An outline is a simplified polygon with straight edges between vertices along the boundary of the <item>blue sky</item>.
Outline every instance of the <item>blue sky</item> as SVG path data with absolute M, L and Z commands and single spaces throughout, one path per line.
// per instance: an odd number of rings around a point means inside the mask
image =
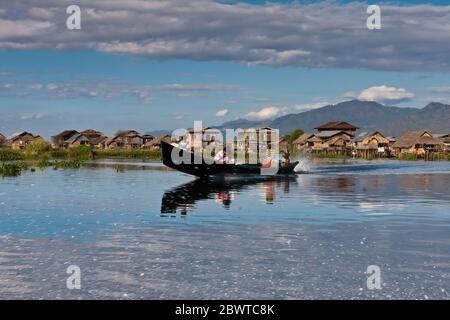
M 446 6 L 436 13 L 433 9 L 443 1 L 429 1 L 428 7 L 407 12 L 400 8 L 424 2 L 414 1 L 386 6 L 385 23 L 382 30 L 366 30 L 364 4 L 339 1 L 316 7 L 315 1 L 305 1 L 313 5 L 296 4 L 294 9 L 283 0 L 275 10 L 261 1 L 247 1 L 247 5 L 229 3 L 226 7 L 216 7 L 212 1 L 203 10 L 193 4 L 186 8 L 186 16 L 179 13 L 181 1 L 173 0 L 173 7 L 145 8 L 148 18 L 140 12 L 126 12 L 128 5 L 118 9 L 106 0 L 96 0 L 80 5 L 90 18 L 78 32 L 61 29 L 66 16 L 60 13 L 62 4 L 56 1 L 42 1 L 39 6 L 30 0 L 30 6 L 22 8 L 5 4 L 0 5 L 0 47 L 0 132 L 9 135 L 26 129 L 47 137 L 64 129 L 97 128 L 110 135 L 118 129 L 135 129 L 146 131 L 192 126 L 193 120 L 202 120 L 208 126 L 239 118 L 266 119 L 293 112 L 301 112 L 325 105 L 355 98 L 374 100 L 391 105 L 421 107 L 432 101 L 448 102 L 450 94 L 450 64 L 447 44 L 450 12 Z M 165 17 L 163 21 L 150 22 L 156 15 Z M 188 18 L 190 29 L 181 26 Z M 355 20 L 353 12 L 362 12 Z M 329 14 L 337 20 L 332 23 Z

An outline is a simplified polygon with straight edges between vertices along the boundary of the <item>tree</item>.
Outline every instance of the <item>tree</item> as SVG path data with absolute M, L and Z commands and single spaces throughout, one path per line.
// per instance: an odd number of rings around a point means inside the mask
M 304 134 L 304 131 L 301 129 L 297 129 L 286 135 L 286 138 L 290 146 L 291 145 L 292 145 L 295 140 L 299 137 Z

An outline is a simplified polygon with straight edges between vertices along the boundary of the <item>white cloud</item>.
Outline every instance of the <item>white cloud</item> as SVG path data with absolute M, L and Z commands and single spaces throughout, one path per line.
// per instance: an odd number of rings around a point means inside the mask
M 110 99 L 111 98 L 129 96 L 146 101 L 150 101 L 154 95 L 175 95 L 184 97 L 219 92 L 224 92 L 240 90 L 237 86 L 214 84 L 166 84 L 151 86 L 144 86 L 131 83 L 112 81 L 75 80 L 70 82 L 50 83 L 31 83 L 27 82 L 5 83 L 0 83 L 0 95 L 11 95 L 20 96 L 32 94 L 45 93 L 54 98 L 74 98 L 78 97 L 93 98 L 97 97 Z
M 50 90 L 50 91 L 58 89 L 58 85 L 53 83 L 48 84 L 46 85 L 46 89 Z M 37 89 L 37 86 L 36 87 Z
M 42 118 L 46 116 L 44 113 L 27 113 L 20 116 L 21 121 L 22 120 L 37 120 Z
M 309 103 L 301 104 L 286 106 L 267 106 L 257 111 L 253 111 L 246 114 L 244 118 L 252 120 L 265 120 L 274 118 L 285 115 L 291 113 L 298 113 L 307 111 L 325 106 L 330 103 L 324 102 L 317 102 L 315 103 Z
M 385 103 L 391 103 L 400 102 L 404 101 L 409 100 L 415 97 L 415 94 L 403 88 L 388 87 L 388 86 L 383 85 L 381 86 L 376 86 L 368 88 L 364 90 L 359 94 L 358 99 L 364 101 L 376 101 Z
M 17 41 L 22 41 L 19 39 L 26 39 L 35 36 L 37 37 L 43 33 L 47 32 L 51 32 L 56 30 L 55 25 L 47 21 L 39 21 L 27 19 L 15 20 L 10 20 L 0 19 L 0 48 L 4 42 L 4 40 L 11 40 L 13 43 Z
M 381 70 L 413 70 L 436 71 L 450 70 L 450 62 L 446 53 L 450 51 L 448 36 L 450 25 L 450 6 L 416 5 L 410 6 L 383 4 L 382 29 L 375 32 L 366 28 L 367 4 L 359 2 L 341 3 L 328 1 L 306 4 L 296 3 L 267 3 L 263 5 L 244 3 L 226 3 L 208 0 L 147 0 L 114 1 L 110 0 L 80 0 L 76 2 L 82 9 L 82 30 L 75 32 L 65 29 L 65 9 L 71 0 L 23 0 L 19 1 L 3 1 L 0 19 L 0 49 L 18 49 L 23 50 L 39 48 L 63 50 L 76 49 L 85 49 L 116 53 L 139 55 L 158 60 L 183 59 L 206 61 L 235 61 L 247 64 L 261 64 L 279 66 L 362 68 Z
M 265 107 L 258 111 L 249 112 L 244 117 L 252 120 L 264 120 L 277 117 L 282 111 L 282 108 L 273 106 L 268 106 L 270 107 Z
M 54 11 L 46 8 L 38 8 L 34 7 L 29 9 L 29 15 L 33 18 L 41 20 L 45 20 L 47 21 L 53 19 L 54 19 Z
M 223 117 L 229 114 L 229 110 L 227 109 L 224 109 L 217 111 L 216 114 L 217 117 Z

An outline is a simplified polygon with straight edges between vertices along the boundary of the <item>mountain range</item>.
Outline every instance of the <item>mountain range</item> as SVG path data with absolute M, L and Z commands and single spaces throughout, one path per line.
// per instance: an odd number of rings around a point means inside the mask
M 221 129 L 230 128 L 235 129 L 239 128 L 258 127 L 268 126 L 279 129 L 281 134 L 285 134 L 299 128 L 307 132 L 313 132 L 315 127 L 336 120 L 345 121 L 359 127 L 359 132 L 368 132 L 381 131 L 383 134 L 391 136 L 399 136 L 407 131 L 423 130 L 427 130 L 433 133 L 450 133 L 450 105 L 434 102 L 430 103 L 421 109 L 417 108 L 404 107 L 386 106 L 376 102 L 366 101 L 352 100 L 333 105 L 329 105 L 301 113 L 289 114 L 271 120 L 257 121 L 242 119 L 227 122 L 215 127 Z

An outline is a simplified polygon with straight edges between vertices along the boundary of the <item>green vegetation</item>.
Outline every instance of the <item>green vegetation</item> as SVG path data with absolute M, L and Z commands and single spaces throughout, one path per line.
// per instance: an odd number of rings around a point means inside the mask
M 351 157 L 350 155 L 344 154 L 326 153 L 308 153 L 306 154 L 299 154 L 301 155 L 300 156 L 314 158 L 321 159 L 350 159 Z M 295 155 L 298 156 L 300 155 Z
M 36 171 L 36 169 L 44 169 L 50 167 L 57 169 L 78 169 L 84 166 L 85 161 L 81 159 L 57 160 L 50 160 L 42 159 L 40 160 L 33 160 L 2 162 L 0 162 L 0 177 L 16 177 L 20 175 L 22 171 L 30 169 L 32 171 Z
M 450 153 L 434 153 L 423 155 L 419 155 L 411 153 L 402 153 L 404 154 L 400 154 L 397 158 L 398 160 L 411 161 L 423 160 L 426 161 L 450 161 Z
M 22 160 L 25 158 L 23 152 L 19 151 L 20 150 L 4 149 L 0 149 L 0 161 L 11 161 Z
M 95 149 L 94 154 L 96 158 L 116 158 L 131 159 L 154 160 L 162 160 L 162 155 L 161 151 L 147 150 L 113 150 Z
M 53 149 L 50 153 L 50 159 L 65 159 L 69 157 L 69 155 L 67 151 L 62 149 Z
M 22 164 L 20 163 L 0 163 L 0 175 L 2 178 L 5 177 L 11 177 L 18 176 L 20 175 L 23 168 Z
M 405 153 L 400 155 L 399 155 L 398 159 L 408 161 L 414 161 L 418 160 L 418 156 L 417 154 Z
M 87 146 L 82 145 L 74 148 L 69 149 L 67 153 L 68 153 L 68 158 L 73 159 L 84 160 L 88 160 L 93 158 L 94 156 L 93 149 Z
M 77 169 L 83 167 L 86 161 L 80 159 L 64 160 L 47 160 L 43 159 L 38 161 L 25 161 L 3 162 L 0 163 L 0 177 L 12 177 L 19 176 L 22 171 L 30 169 L 31 171 L 35 171 L 37 167 L 37 169 L 44 169 L 49 167 L 53 167 L 56 169 Z
M 52 165 L 52 162 L 48 160 L 40 160 L 36 162 L 32 162 L 30 165 L 39 169 L 43 169 L 48 167 Z
M 69 169 L 77 169 L 82 167 L 85 163 L 85 161 L 80 159 L 75 159 L 71 160 L 57 160 L 53 162 L 49 162 L 51 163 L 49 164 L 54 166 L 54 168 Z
M 32 161 L 37 160 L 83 160 L 112 158 L 152 160 L 162 160 L 162 155 L 161 151 L 147 150 L 112 150 L 94 149 L 87 146 L 81 146 L 65 150 L 66 149 L 53 149 L 46 141 L 34 141 L 21 150 L 4 149 L 0 149 L 0 161 L 4 162 L 9 161 L 28 160 Z
M 92 158 L 92 149 L 87 146 L 81 146 L 73 148 L 68 150 L 58 149 L 53 149 L 47 142 L 38 140 L 33 142 L 26 146 L 24 150 L 18 151 L 23 154 L 23 158 L 30 160 L 39 160 L 62 159 L 73 159 L 88 160 Z
M 301 129 L 297 129 L 286 135 L 285 136 L 285 137 L 290 145 L 299 137 L 304 134 L 304 131 Z
M 81 146 L 67 150 L 61 149 L 53 149 L 48 142 L 40 140 L 36 140 L 29 144 L 25 148 L 20 150 L 6 149 L 0 149 L 0 161 L 34 160 L 68 159 L 74 159 L 87 160 L 92 159 L 93 155 L 93 150 L 89 147 L 85 146 Z
M 27 145 L 23 151 L 24 156 L 27 158 L 49 158 L 51 153 L 52 149 L 49 143 L 43 140 L 36 140 Z

